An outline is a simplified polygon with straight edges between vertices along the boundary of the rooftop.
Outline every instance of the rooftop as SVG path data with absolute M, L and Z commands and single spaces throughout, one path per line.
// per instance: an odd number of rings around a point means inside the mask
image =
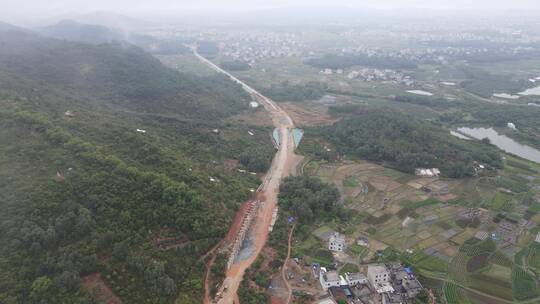
M 366 278 L 366 276 L 364 274 L 360 273 L 347 273 L 346 276 L 348 280 L 365 280 Z
M 324 280 L 328 282 L 329 281 L 340 281 L 340 279 L 339 275 L 337 271 L 329 271 L 323 274 L 323 276 Z

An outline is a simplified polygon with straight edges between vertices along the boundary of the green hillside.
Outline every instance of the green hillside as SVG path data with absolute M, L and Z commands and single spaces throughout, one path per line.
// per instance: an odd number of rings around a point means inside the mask
M 193 303 L 200 303 L 204 262 L 201 257 L 223 237 L 239 205 L 251 195 L 250 189 L 259 186 L 258 177 L 225 167 L 224 160 L 233 159 L 253 147 L 261 147 L 271 156 L 272 148 L 266 128 L 243 125 L 231 126 L 226 119 L 247 109 L 248 96 L 237 85 L 220 77 L 199 78 L 169 70 L 148 54 L 133 46 L 116 44 L 89 45 L 46 38 L 3 25 L 0 29 L 0 205 L 0 218 L 0 303 L 95 303 L 102 300 L 103 290 L 84 288 L 79 279 L 98 272 L 104 281 L 124 303 Z M 247 136 L 247 130 L 253 130 L 258 136 Z

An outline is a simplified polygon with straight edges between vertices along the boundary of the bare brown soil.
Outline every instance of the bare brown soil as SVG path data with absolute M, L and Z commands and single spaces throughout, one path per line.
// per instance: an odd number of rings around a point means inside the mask
M 237 292 L 246 270 L 255 260 L 263 248 L 267 240 L 273 211 L 277 204 L 277 197 L 279 190 L 279 186 L 282 178 L 287 176 L 295 171 L 301 158 L 295 156 L 294 152 L 295 148 L 290 129 L 295 128 L 292 119 L 273 101 L 265 97 L 230 74 L 195 52 L 195 56 L 218 72 L 228 75 L 234 81 L 238 83 L 261 104 L 262 104 L 269 114 L 274 125 L 280 131 L 281 144 L 273 160 L 271 167 L 263 179 L 263 183 L 259 192 L 255 195 L 255 199 L 262 202 L 259 206 L 258 212 L 253 221 L 252 226 L 248 232 L 248 238 L 253 241 L 252 247 L 253 251 L 249 257 L 236 263 L 227 271 L 225 280 L 223 284 L 224 288 L 218 303 L 239 303 Z M 243 217 L 242 210 L 240 210 L 227 236 L 229 239 L 237 234 L 238 228 Z M 208 285 L 205 283 L 205 294 L 208 294 Z M 210 303 L 208 298 L 205 295 L 205 303 Z
M 237 168 L 238 167 L 239 161 L 234 159 L 225 159 L 223 165 L 225 169 L 231 171 Z
M 99 302 L 102 302 L 108 304 L 122 304 L 122 302 L 113 292 L 106 284 L 101 277 L 101 273 L 95 273 L 93 274 L 87 275 L 80 278 L 82 286 Z
M 274 126 L 271 117 L 270 118 L 267 111 L 261 110 L 252 111 L 252 110 L 234 116 L 229 119 L 233 122 L 250 125 L 261 126 Z
M 312 126 L 329 125 L 339 120 L 327 114 L 326 107 L 310 105 L 309 109 L 294 103 L 280 103 L 280 107 L 287 113 L 298 126 Z

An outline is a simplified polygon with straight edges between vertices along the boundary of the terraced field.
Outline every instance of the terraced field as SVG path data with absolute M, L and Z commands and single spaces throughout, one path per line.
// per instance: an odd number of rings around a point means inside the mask
M 512 283 L 513 295 L 515 299 L 520 300 L 524 300 L 536 297 L 538 295 L 536 283 L 533 277 L 528 273 L 519 267 L 514 267 L 512 271 Z
M 466 285 L 468 282 L 467 270 L 467 266 L 468 256 L 463 252 L 459 252 L 451 261 L 448 268 L 449 272 L 449 277 L 453 280 L 462 284 Z
M 447 282 L 444 285 L 443 290 L 446 301 L 447 304 L 469 304 L 471 303 L 467 298 L 460 287 L 453 283 Z

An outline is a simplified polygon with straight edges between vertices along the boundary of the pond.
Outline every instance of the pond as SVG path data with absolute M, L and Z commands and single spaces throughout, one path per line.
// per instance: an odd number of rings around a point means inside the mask
M 272 135 L 275 143 L 278 148 L 280 144 L 280 134 L 279 129 L 275 128 L 273 131 Z
M 296 128 L 292 130 L 293 134 L 293 137 L 296 149 L 298 147 L 301 140 L 303 136 L 304 131 L 301 129 Z
M 497 94 L 493 94 L 493 98 L 494 97 L 506 99 L 511 99 L 515 100 L 520 98 L 520 96 L 516 95 L 509 94 L 505 93 L 495 93 Z
M 467 135 L 473 138 L 480 140 L 484 138 L 488 138 L 491 142 L 494 145 L 506 152 L 523 158 L 535 162 L 540 163 L 540 151 L 536 149 L 526 145 L 521 144 L 506 136 L 498 133 L 492 128 L 471 128 L 463 127 L 458 129 L 458 131 L 463 134 Z
M 410 91 L 406 91 L 409 93 L 418 95 L 429 96 L 433 96 L 433 94 L 429 92 L 421 90 L 408 90 Z
M 540 86 L 536 86 L 538 87 L 530 88 L 522 92 L 518 93 L 519 95 L 530 96 L 534 95 L 539 96 L 540 96 Z

